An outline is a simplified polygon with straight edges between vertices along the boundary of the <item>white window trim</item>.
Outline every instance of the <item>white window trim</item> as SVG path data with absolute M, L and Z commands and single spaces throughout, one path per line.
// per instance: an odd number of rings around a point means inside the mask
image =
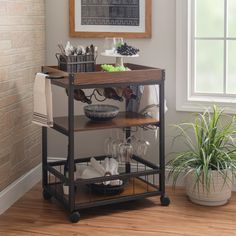
M 198 111 L 196 112 L 202 111 L 213 104 L 217 104 L 224 108 L 225 112 L 230 113 L 236 113 L 236 97 L 224 97 L 216 96 L 212 95 L 211 97 L 202 95 L 194 95 L 189 94 L 190 89 L 186 86 L 190 86 L 190 83 L 188 81 L 191 75 L 190 67 L 191 61 L 191 40 L 187 40 L 192 37 L 191 28 L 191 14 L 188 13 L 191 12 L 191 0 L 177 0 L 176 3 L 176 111 L 187 111 L 191 112 Z

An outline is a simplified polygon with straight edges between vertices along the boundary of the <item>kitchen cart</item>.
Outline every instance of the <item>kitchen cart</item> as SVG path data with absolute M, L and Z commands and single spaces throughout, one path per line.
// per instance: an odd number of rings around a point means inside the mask
M 42 180 L 44 199 L 56 198 L 70 213 L 70 221 L 74 223 L 79 221 L 80 217 L 79 210 L 81 209 L 140 199 L 153 196 L 160 196 L 161 205 L 168 206 L 170 202 L 169 198 L 165 194 L 165 121 L 164 92 L 165 70 L 133 64 L 125 64 L 131 71 L 117 72 L 112 73 L 102 71 L 100 65 L 96 65 L 95 72 L 68 73 L 60 70 L 55 66 L 43 66 L 42 71 L 48 75 L 47 79 L 51 79 L 53 85 L 59 86 L 68 90 L 68 115 L 64 117 L 54 117 L 54 124 L 53 129 L 68 137 L 68 153 L 67 160 L 48 162 L 47 145 L 47 128 L 43 126 L 42 131 L 43 182 Z M 96 130 L 119 128 L 123 128 L 126 133 L 126 138 L 130 136 L 132 127 L 141 127 L 146 125 L 150 125 L 159 127 L 159 141 L 157 145 L 159 146 L 159 164 L 157 165 L 137 155 L 133 155 L 131 163 L 125 163 L 123 170 L 121 166 L 120 174 L 116 175 L 87 179 L 75 179 L 74 174 L 75 168 L 80 165 L 88 165 L 91 157 L 75 158 L 74 151 L 74 133 Z M 159 120 L 139 114 L 131 112 L 120 112 L 117 117 L 110 121 L 104 122 L 92 122 L 83 115 L 77 116 L 74 115 L 74 92 L 75 88 L 88 89 L 103 87 L 115 87 L 137 85 L 154 85 L 159 84 Z M 110 192 L 98 193 L 93 189 L 94 184 L 116 179 L 120 179 L 125 183 L 123 191 L 120 191 L 115 194 L 110 194 Z M 63 186 L 69 186 L 69 194 L 65 195 L 63 191 Z M 105 156 L 96 156 L 95 159 L 101 162 L 107 157 Z

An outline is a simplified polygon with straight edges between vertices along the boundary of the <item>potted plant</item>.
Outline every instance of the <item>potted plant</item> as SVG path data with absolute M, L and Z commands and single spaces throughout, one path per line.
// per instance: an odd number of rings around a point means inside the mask
M 167 164 L 170 169 L 168 178 L 172 177 L 174 187 L 180 176 L 184 175 L 185 179 L 186 194 L 192 202 L 203 205 L 212 206 L 222 205 L 228 202 L 231 196 L 232 184 L 232 179 L 236 169 L 236 145 L 234 141 L 234 135 L 236 134 L 235 121 L 235 117 L 225 115 L 222 110 L 215 106 L 214 105 L 212 114 L 208 108 L 203 114 L 199 113 L 196 118 L 194 123 L 184 123 L 176 126 L 181 132 L 173 139 L 182 138 L 188 150 L 179 153 Z

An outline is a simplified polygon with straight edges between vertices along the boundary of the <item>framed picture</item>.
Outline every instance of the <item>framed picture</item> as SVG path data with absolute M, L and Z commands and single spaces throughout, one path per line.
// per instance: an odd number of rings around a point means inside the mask
M 69 0 L 69 12 L 70 34 L 71 37 L 113 37 L 136 38 L 151 38 L 152 13 L 151 15 L 152 7 L 152 0 Z

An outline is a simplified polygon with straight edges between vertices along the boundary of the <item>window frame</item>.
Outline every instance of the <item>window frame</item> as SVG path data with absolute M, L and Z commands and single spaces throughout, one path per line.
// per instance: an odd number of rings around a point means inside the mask
M 209 106 L 213 103 L 223 107 L 227 113 L 232 113 L 236 112 L 236 95 L 230 94 L 198 93 L 194 92 L 194 72 L 193 70 L 194 66 L 193 55 L 195 48 L 192 46 L 195 41 L 195 23 L 193 20 L 194 14 L 194 9 L 193 5 L 196 2 L 192 0 L 177 0 L 176 3 L 176 107 L 177 111 L 200 111 L 204 110 L 204 108 Z M 227 54 L 226 56 L 227 44 L 227 40 L 231 38 L 227 36 L 227 31 L 225 27 L 224 31 L 224 38 L 220 38 L 224 41 L 224 48 L 225 46 L 224 55 L 224 92 L 226 92 Z M 227 16 L 225 12 L 225 26 L 227 23 L 226 18 Z M 227 12 L 227 4 L 225 10 Z M 228 2 L 225 0 L 225 5 Z

